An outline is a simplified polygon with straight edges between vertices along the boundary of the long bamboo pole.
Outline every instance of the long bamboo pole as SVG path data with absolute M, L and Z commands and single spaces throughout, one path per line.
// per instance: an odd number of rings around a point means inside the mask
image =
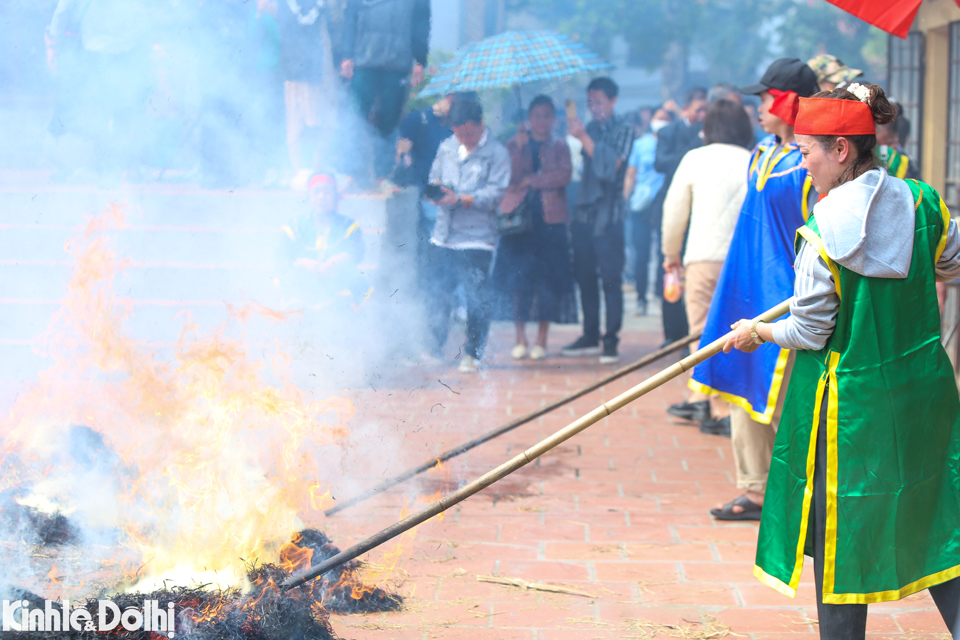
M 710 344 L 602 405 L 508 461 L 454 492 L 440 499 L 429 506 L 317 565 L 292 576 L 280 585 L 284 590 L 291 589 L 323 574 L 349 561 L 439 514 L 521 468 L 557 446 L 613 413 L 720 352 L 729 337 L 729 333 Z M 788 314 L 790 299 L 756 317 L 761 321 L 768 322 Z
M 628 365 L 623 367 L 600 379 L 576 391 L 513 420 L 454 448 L 448 450 L 398 475 L 386 480 L 355 497 L 324 511 L 324 515 L 329 517 L 385 491 L 405 481 L 432 469 L 440 462 L 445 462 L 555 410 L 624 376 L 641 369 L 699 339 L 701 332 L 696 332 L 661 348 Z

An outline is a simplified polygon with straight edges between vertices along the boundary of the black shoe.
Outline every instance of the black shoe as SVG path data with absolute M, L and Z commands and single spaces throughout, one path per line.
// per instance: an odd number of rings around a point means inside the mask
M 714 420 L 703 421 L 700 426 L 700 432 L 709 435 L 716 435 L 731 438 L 731 431 L 730 416 Z
M 647 316 L 647 303 L 645 299 L 643 300 L 638 300 L 635 315 L 638 316 Z
M 574 342 L 568 345 L 561 350 L 560 355 L 567 357 L 582 357 L 599 355 L 602 350 L 599 343 L 599 339 L 590 341 L 586 336 L 582 336 Z
M 711 420 L 710 405 L 709 401 L 700 401 L 692 403 L 686 402 L 676 404 L 669 407 L 666 411 L 670 414 L 685 420 L 696 422 L 705 422 Z
M 604 343 L 602 353 L 599 359 L 600 364 L 616 364 L 620 359 L 616 344 Z

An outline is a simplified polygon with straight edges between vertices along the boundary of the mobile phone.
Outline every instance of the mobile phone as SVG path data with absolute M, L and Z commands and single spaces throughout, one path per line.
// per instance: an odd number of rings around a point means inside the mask
M 424 189 L 423 194 L 424 197 L 432 202 L 436 202 L 442 199 L 445 194 L 440 185 L 434 184 L 427 184 Z

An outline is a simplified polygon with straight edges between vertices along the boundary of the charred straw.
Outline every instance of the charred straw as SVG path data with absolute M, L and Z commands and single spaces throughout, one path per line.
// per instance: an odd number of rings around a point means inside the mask
M 358 574 L 359 563 L 350 563 L 299 591 L 292 597 L 277 586 L 290 578 L 290 573 L 279 565 L 270 563 L 248 566 L 248 579 L 252 587 L 245 593 L 239 589 L 213 590 L 202 587 L 174 587 L 147 593 L 119 594 L 107 598 L 121 611 L 143 608 L 145 601 L 153 601 L 158 609 L 165 611 L 172 605 L 175 613 L 175 638 L 181 640 L 338 640 L 329 622 L 329 613 L 365 613 L 400 610 L 403 598 L 377 587 L 354 588 L 360 584 Z M 162 640 L 168 637 L 163 631 L 126 630 L 120 625 L 109 631 L 0 631 L 0 640 L 90 640 L 116 637 L 137 640 Z M 336 555 L 341 552 L 322 531 L 308 529 L 295 535 L 293 541 L 299 548 L 308 548 L 312 551 L 311 566 Z M 43 609 L 44 602 L 38 595 L 16 588 L 8 597 L 28 601 L 31 609 Z M 97 620 L 99 600 L 89 599 L 79 604 Z M 62 614 L 62 605 L 58 602 L 52 607 Z

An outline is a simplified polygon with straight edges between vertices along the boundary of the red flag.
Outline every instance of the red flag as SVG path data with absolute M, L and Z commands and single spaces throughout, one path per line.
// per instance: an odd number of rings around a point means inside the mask
M 827 0 L 832 4 L 873 25 L 889 33 L 905 38 L 909 31 L 922 0 Z

